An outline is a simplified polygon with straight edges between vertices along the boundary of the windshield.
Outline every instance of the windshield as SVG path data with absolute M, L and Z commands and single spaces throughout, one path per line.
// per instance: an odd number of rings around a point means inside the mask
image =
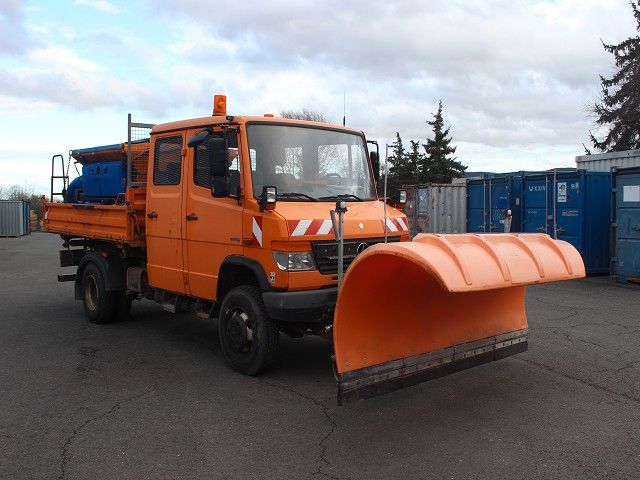
M 247 130 L 251 161 L 252 181 L 254 194 L 257 198 L 265 186 L 277 186 L 278 200 L 299 201 L 344 199 L 348 201 L 369 200 L 375 199 L 375 195 L 362 136 L 337 131 L 300 127 L 272 125 L 248 125 Z

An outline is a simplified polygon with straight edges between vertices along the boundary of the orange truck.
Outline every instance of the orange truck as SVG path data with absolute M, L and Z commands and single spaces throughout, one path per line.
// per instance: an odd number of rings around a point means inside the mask
M 133 300 L 152 299 L 171 312 L 191 310 L 200 318 L 218 318 L 220 348 L 231 368 L 245 375 L 260 375 L 276 362 L 280 333 L 296 338 L 308 334 L 321 335 L 333 342 L 339 403 L 370 397 L 527 350 L 527 321 L 524 304 L 525 285 L 583 277 L 584 267 L 579 253 L 569 244 L 541 234 L 419 235 L 410 241 L 407 219 L 401 210 L 386 206 L 376 195 L 377 160 L 362 132 L 342 126 L 265 116 L 235 116 L 226 114 L 226 97 L 215 96 L 213 116 L 155 125 L 129 123 L 129 138 L 122 144 L 71 151 L 69 156 L 82 165 L 82 179 L 68 184 L 68 169 L 56 177 L 52 166 L 52 200 L 54 180 L 63 179 L 63 201 L 44 203 L 44 230 L 62 236 L 61 267 L 76 267 L 75 273 L 59 275 L 59 281 L 74 281 L 76 299 L 82 300 L 88 320 L 101 324 L 127 317 Z

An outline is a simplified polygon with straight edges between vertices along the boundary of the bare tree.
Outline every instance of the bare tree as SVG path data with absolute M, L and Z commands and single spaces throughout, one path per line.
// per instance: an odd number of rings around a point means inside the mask
M 291 119 L 306 120 L 310 121 L 327 123 L 327 119 L 323 113 L 313 110 L 307 107 L 304 107 L 300 110 L 284 110 L 280 112 L 280 116 L 283 118 Z

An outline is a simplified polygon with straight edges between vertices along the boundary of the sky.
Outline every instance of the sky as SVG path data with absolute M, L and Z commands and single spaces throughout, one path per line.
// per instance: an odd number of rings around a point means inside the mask
M 226 94 L 229 114 L 259 115 L 306 107 L 323 113 L 332 123 L 341 123 L 345 103 L 347 125 L 364 130 L 368 138 L 391 144 L 398 131 L 404 140 L 425 140 L 430 133 L 427 122 L 442 99 L 444 117 L 457 149 L 457 157 L 472 171 L 510 171 L 575 166 L 575 156 L 583 154 L 589 130 L 596 130 L 587 106 L 599 97 L 599 74 L 611 75 L 613 62 L 600 43 L 616 43 L 637 33 L 630 6 L 626 0 L 491 1 L 355 0 L 246 1 L 154 0 L 138 1 L 94 0 L 38 1 L 0 0 L 0 186 L 18 184 L 40 194 L 48 192 L 52 155 L 80 148 L 126 141 L 128 112 L 138 122 L 153 123 L 210 115 L 214 93 Z

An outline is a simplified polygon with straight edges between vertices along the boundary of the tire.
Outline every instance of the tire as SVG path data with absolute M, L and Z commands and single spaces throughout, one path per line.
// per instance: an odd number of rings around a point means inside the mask
M 105 290 L 105 282 L 101 271 L 95 264 L 91 262 L 83 269 L 81 287 L 84 310 L 87 317 L 92 323 L 101 324 L 105 324 L 117 320 L 123 320 L 128 316 L 131 305 L 131 299 L 126 296 L 124 292 Z
M 270 369 L 276 361 L 279 343 L 279 333 L 276 323 L 267 316 L 260 290 L 253 286 L 241 286 L 230 291 L 223 300 L 220 310 L 219 319 L 219 333 L 221 348 L 226 360 L 235 371 L 250 376 L 257 376 Z

